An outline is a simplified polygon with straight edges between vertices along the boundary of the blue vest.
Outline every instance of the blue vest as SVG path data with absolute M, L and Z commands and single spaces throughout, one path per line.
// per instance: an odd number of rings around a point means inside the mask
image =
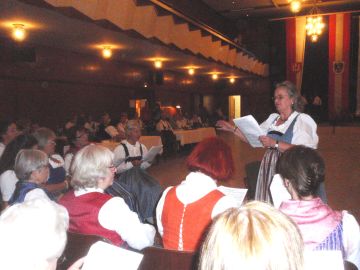
M 42 189 L 51 200 L 55 201 L 55 199 L 52 194 L 47 191 L 37 184 L 35 183 L 28 182 L 22 181 L 18 181 L 14 192 L 8 203 L 10 204 L 8 205 L 12 205 L 16 203 L 20 203 L 24 202 L 25 197 L 29 191 L 36 189 Z
M 49 166 L 49 170 L 50 168 L 49 174 L 49 178 L 47 182 L 49 184 L 55 184 L 62 183 L 65 179 L 66 175 L 66 171 L 65 171 L 64 167 L 60 166 L 62 167 L 53 168 L 50 164 Z
M 289 126 L 284 134 L 280 132 L 276 131 L 269 131 L 267 134 L 267 135 L 275 140 L 291 144 L 292 139 L 293 135 L 293 129 L 298 116 L 301 114 L 298 114 L 293 120 Z M 275 122 L 277 119 L 274 120 L 274 121 Z

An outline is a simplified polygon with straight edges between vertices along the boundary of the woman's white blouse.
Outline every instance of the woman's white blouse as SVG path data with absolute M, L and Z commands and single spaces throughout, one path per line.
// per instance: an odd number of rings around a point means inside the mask
M 319 139 L 317 133 L 317 125 L 313 119 L 309 115 L 302 113 L 297 112 L 293 112 L 287 120 L 283 124 L 276 126 L 276 121 L 280 114 L 275 113 L 271 114 L 259 127 L 266 133 L 270 131 L 278 131 L 284 134 L 296 116 L 299 115 L 294 125 L 293 131 L 293 135 L 292 139 L 291 144 L 298 145 L 302 145 L 316 149 L 318 144 Z

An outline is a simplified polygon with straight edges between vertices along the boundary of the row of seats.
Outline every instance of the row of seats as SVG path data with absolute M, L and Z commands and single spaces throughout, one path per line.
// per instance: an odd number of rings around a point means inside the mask
M 187 270 L 196 269 L 197 267 L 198 258 L 197 253 L 189 252 L 185 252 L 174 250 L 170 250 L 158 247 L 148 247 L 141 251 L 144 255 L 143 259 L 138 270 L 177 270 L 182 269 Z M 58 270 L 67 270 L 73 263 L 87 254 L 91 246 L 98 241 L 110 242 L 100 236 L 94 235 L 86 235 L 68 232 L 68 238 L 66 247 L 62 257 L 58 260 Z
M 198 257 L 198 253 L 173 250 L 166 249 L 158 247 L 148 247 L 141 251 L 144 256 L 138 270 L 190 270 L 197 269 Z M 62 270 L 67 270 L 73 263 L 87 254 L 91 246 L 98 241 L 110 242 L 108 240 L 96 235 L 86 235 L 68 232 L 68 241 L 64 252 L 62 258 L 59 259 L 57 269 Z M 344 264 L 344 270 L 357 270 L 357 267 L 352 263 L 345 261 Z

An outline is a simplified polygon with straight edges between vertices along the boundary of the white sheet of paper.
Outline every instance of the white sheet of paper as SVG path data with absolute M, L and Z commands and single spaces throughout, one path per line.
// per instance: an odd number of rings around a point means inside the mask
M 128 250 L 106 243 L 102 241 L 99 241 L 92 245 L 86 257 L 85 258 L 82 270 L 100 270 L 98 269 L 115 270 L 123 269 L 130 270 L 137 270 L 143 258 L 143 254 L 142 254 Z
M 162 151 L 163 146 L 161 145 L 157 146 L 152 146 L 148 152 L 144 155 L 142 160 L 144 161 L 151 162 L 152 162 L 152 161 L 156 156 L 158 154 Z
M 248 189 L 235 188 L 223 186 L 219 186 L 218 189 L 220 191 L 226 195 L 232 197 L 237 201 L 239 207 L 240 206 L 241 206 L 247 193 Z
M 275 174 L 272 181 L 270 186 L 270 190 L 273 201 L 274 207 L 278 209 L 283 201 L 291 199 L 291 196 L 284 185 L 282 177 L 278 174 Z
M 344 266 L 341 251 L 331 251 L 327 250 L 317 251 L 310 251 L 306 250 L 304 254 L 305 270 L 316 270 L 320 269 L 333 270 L 343 270 Z
M 243 117 L 237 118 L 233 120 L 235 124 L 240 130 L 244 135 L 252 147 L 263 147 L 263 146 L 259 140 L 258 137 L 262 135 L 265 135 L 265 133 L 260 127 L 258 123 L 252 115 L 248 115 Z

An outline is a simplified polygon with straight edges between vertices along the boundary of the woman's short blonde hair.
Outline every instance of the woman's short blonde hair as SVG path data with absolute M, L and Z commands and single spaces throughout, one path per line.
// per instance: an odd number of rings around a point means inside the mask
M 43 167 L 48 166 L 49 162 L 48 156 L 42 151 L 38 150 L 30 149 L 22 149 L 24 150 L 20 150 L 16 157 L 15 161 L 14 170 L 17 177 L 20 180 L 26 181 L 30 179 L 31 173 Z
M 223 213 L 215 219 L 201 249 L 200 270 L 223 270 L 238 269 L 267 270 L 298 270 L 303 269 L 303 241 L 299 230 L 294 222 L 287 216 L 268 204 L 256 201 L 253 201 L 239 208 L 233 208 Z
M 113 165 L 113 160 L 114 156 L 112 152 L 107 148 L 102 146 L 92 144 L 85 147 L 80 150 L 75 156 L 72 162 L 70 170 L 71 176 L 71 184 L 76 190 L 82 188 L 88 188 L 97 187 L 98 183 L 98 180 L 107 176 L 109 172 L 108 168 Z
M 40 150 L 44 149 L 44 148 L 48 142 L 51 138 L 56 138 L 56 134 L 50 129 L 45 127 L 41 127 L 34 132 L 33 135 L 37 140 L 38 142 L 38 146 Z
M 68 228 L 69 220 L 68 214 L 65 208 L 47 199 L 35 199 L 8 207 L 0 216 L 0 252 L 1 256 L 0 265 L 0 269 L 26 270 L 33 270 L 52 269 L 48 266 L 53 264 L 56 268 L 56 261 L 61 255 L 65 247 L 67 235 L 66 232 Z

